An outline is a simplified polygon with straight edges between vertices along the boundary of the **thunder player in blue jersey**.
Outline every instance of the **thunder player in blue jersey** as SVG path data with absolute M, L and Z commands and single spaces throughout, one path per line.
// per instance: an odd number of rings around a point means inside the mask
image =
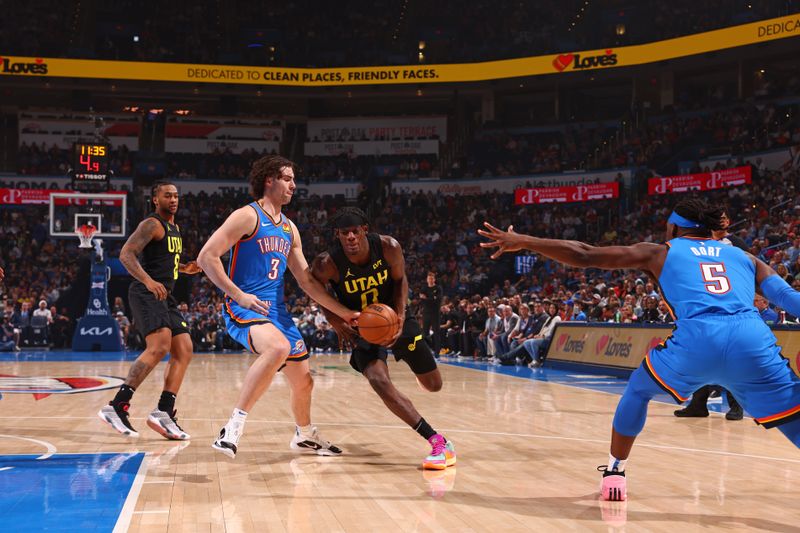
M 649 352 L 638 369 L 634 371 L 616 410 L 613 424 L 609 463 L 604 468 L 601 490 L 604 500 L 617 501 L 626 500 L 625 465 L 636 436 L 643 430 L 649 401 L 664 390 L 679 402 L 685 401 L 696 389 L 707 383 L 716 383 L 730 390 L 757 422 L 767 428 L 778 427 L 796 446 L 800 447 L 800 381 L 782 357 L 774 335 L 758 314 L 753 304 L 756 289 L 774 304 L 794 314 L 800 311 L 800 296 L 768 265 L 746 252 L 713 240 L 711 232 L 721 229 L 722 207 L 709 207 L 703 200 L 691 199 L 679 203 L 668 220 L 666 244 L 640 243 L 630 246 L 597 247 L 574 241 L 538 238 L 513 232 L 513 226 L 505 232 L 487 224 L 477 233 L 491 240 L 480 245 L 499 248 L 491 257 L 496 258 L 506 252 L 530 250 L 569 265 L 609 269 L 632 268 L 643 270 L 660 284 L 664 298 L 675 318 L 675 329 L 663 343 Z
M 258 356 L 248 371 L 231 417 L 212 447 L 234 459 L 248 412 L 268 388 L 276 372 L 285 365 L 284 373 L 290 385 L 292 409 L 298 427 L 290 446 L 294 449 L 310 449 L 321 455 L 339 455 L 341 450 L 320 438 L 310 419 L 310 406 L 313 383 L 308 364 L 308 352 L 300 334 L 286 308 L 284 300 L 284 272 L 288 266 L 300 286 L 310 297 L 349 323 L 354 323 L 359 314 L 338 303 L 313 276 L 303 253 L 299 232 L 294 224 L 281 212 L 282 206 L 290 202 L 295 189 L 294 164 L 281 156 L 266 156 L 254 162 L 250 174 L 250 183 L 255 201 L 233 212 L 205 244 L 197 260 L 213 283 L 225 293 L 224 316 L 229 335 Z M 220 258 L 229 249 L 231 254 L 228 272 L 224 270 Z

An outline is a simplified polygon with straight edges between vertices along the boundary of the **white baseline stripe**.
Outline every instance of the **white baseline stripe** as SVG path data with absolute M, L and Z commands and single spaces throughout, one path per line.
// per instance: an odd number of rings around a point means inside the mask
M 35 460 L 44 460 L 50 458 L 58 450 L 55 446 L 49 442 L 26 437 L 23 437 L 14 435 L 0 434 L 0 438 L 7 438 L 27 441 L 42 445 L 47 450 L 45 454 L 37 456 Z M 1 467 L 0 471 L 5 471 L 15 468 L 13 467 Z M 34 455 L 32 454 L 19 454 L 22 455 Z
M 608 444 L 609 439 L 592 439 L 580 437 L 576 437 L 486 431 L 454 428 L 442 428 L 446 432 L 499 436 L 506 436 L 553 440 L 600 443 Z M 665 445 L 650 444 L 637 441 L 636 446 L 663 449 L 737 457 L 776 461 L 800 464 L 800 459 L 794 459 L 712 450 Z M 397 430 L 408 430 L 408 426 L 394 425 L 369 424 L 356 422 L 328 422 L 314 421 L 317 426 L 375 428 Z M 265 424 L 294 425 L 294 420 L 262 420 L 247 418 L 248 424 L 261 423 Z M 43 419 L 94 419 L 94 416 L 76 417 L 0 417 L 0 419 L 17 419 L 21 418 L 30 419 L 38 418 Z M 181 418 L 185 421 L 208 422 L 226 422 L 228 418 Z M 587 392 L 602 392 L 585 389 L 581 389 Z M 76 454 L 84 454 L 93 452 L 76 452 Z M 107 453 L 120 453 L 118 452 L 103 452 Z
M 140 465 L 127 497 L 114 528 L 112 533 L 122 533 L 127 532 L 133 515 L 134 511 L 144 480 L 149 463 L 149 455 L 145 454 Z

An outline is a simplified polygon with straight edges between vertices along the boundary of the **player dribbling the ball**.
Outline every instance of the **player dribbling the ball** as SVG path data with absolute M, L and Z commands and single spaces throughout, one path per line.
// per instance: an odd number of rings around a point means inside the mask
M 406 317 L 408 290 L 404 256 L 400 244 L 392 237 L 369 232 L 367 215 L 357 208 L 342 208 L 330 220 L 336 238 L 329 251 L 319 254 L 312 263 L 312 274 L 321 282 L 330 286 L 339 302 L 349 309 L 361 310 L 374 303 L 381 303 L 393 307 L 401 323 L 396 334 L 383 345 L 371 344 L 359 336 L 351 326 L 325 308 L 326 317 L 339 336 L 353 347 L 349 364 L 367 379 L 372 387 L 389 409 L 430 443 L 432 450 L 423 463 L 423 469 L 442 470 L 457 463 L 453 443 L 434 430 L 415 408 L 408 397 L 398 390 L 391 381 L 386 362 L 388 355 L 387 347 L 391 347 L 396 359 L 406 361 L 420 384 L 426 391 L 435 392 L 442 388 L 442 379 L 431 349 L 424 340 L 419 324 L 412 318 Z

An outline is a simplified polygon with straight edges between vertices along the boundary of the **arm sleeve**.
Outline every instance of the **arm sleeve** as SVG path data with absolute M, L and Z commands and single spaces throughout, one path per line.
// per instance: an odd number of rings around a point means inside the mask
M 772 304 L 777 306 L 795 316 L 800 316 L 800 292 L 794 290 L 778 275 L 772 275 L 763 280 L 760 285 L 761 290 L 764 295 Z

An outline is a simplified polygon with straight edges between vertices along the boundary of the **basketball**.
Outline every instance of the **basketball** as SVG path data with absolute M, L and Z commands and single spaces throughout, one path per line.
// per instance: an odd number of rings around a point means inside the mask
M 394 309 L 387 305 L 383 304 L 371 304 L 362 310 L 358 322 L 358 331 L 360 336 L 370 343 L 375 344 L 382 344 L 388 342 L 396 333 L 400 325 L 400 321 Z

